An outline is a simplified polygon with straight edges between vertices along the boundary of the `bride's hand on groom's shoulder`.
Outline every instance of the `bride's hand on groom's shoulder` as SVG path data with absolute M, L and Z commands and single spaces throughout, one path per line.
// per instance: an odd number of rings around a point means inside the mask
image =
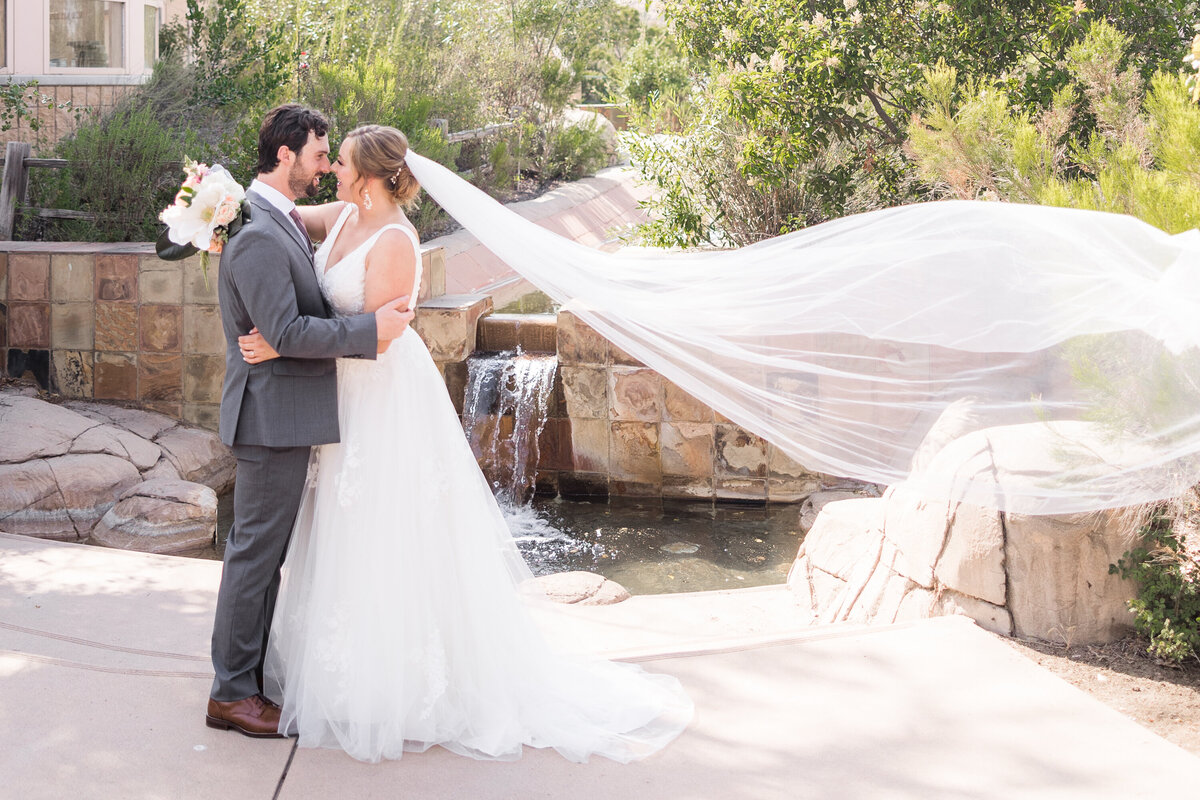
M 243 360 L 250 364 L 256 364 L 280 357 L 278 353 L 263 337 L 256 327 L 246 335 L 240 336 L 238 340 Z

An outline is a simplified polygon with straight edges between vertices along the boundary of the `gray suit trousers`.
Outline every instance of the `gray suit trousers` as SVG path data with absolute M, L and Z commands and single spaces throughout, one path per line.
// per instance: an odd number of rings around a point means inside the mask
M 280 582 L 280 573 L 303 492 L 310 451 L 310 446 L 280 448 L 235 444 L 232 449 L 237 461 L 237 477 L 234 493 L 234 525 L 228 535 L 212 640 L 212 659 L 216 673 L 210 697 L 228 703 L 260 693 L 263 663 Z

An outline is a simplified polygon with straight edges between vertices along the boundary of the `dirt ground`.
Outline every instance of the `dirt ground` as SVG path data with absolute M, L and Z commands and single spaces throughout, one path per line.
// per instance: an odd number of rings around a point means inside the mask
M 1196 755 L 1200 755 L 1200 662 L 1192 658 L 1180 668 L 1172 667 L 1147 654 L 1145 640 L 1134 638 L 1125 639 L 1106 645 L 1074 645 L 1070 647 L 1046 642 L 999 637 L 1027 657 L 1106 704 L 1171 742 Z

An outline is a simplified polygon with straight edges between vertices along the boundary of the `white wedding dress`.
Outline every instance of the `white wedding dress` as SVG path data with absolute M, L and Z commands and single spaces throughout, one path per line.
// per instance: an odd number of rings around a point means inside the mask
M 624 762 L 656 751 L 678 735 L 691 719 L 692 704 L 674 677 L 647 673 L 635 665 L 571 657 L 556 652 L 544 641 L 525 604 L 533 601 L 520 583 L 530 577 L 468 444 L 439 372 L 418 334 L 410 329 L 375 360 L 338 360 L 340 443 L 316 447 L 284 568 L 266 660 L 266 694 L 282 701 L 281 730 L 298 734 L 300 747 L 339 747 L 364 762 L 395 758 L 436 745 L 477 758 L 509 760 L 518 758 L 524 745 L 553 748 L 572 761 L 584 761 L 593 753 Z M 348 205 L 314 259 L 322 291 L 337 315 L 363 312 L 365 260 L 379 233 L 325 271 L 328 254 L 352 207 Z

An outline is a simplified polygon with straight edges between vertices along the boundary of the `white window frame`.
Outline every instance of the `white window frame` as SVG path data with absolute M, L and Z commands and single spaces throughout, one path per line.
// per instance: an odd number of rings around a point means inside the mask
M 50 0 L 45 0 L 44 12 L 43 67 L 47 75 L 77 75 L 81 76 L 124 75 L 131 74 L 129 69 L 131 48 L 131 8 L 136 2 L 140 11 L 143 4 L 134 0 L 107 0 L 121 5 L 121 11 L 123 43 L 122 62 L 118 67 L 55 67 L 50 65 L 50 31 L 51 25 L 50 14 L 51 5 Z M 136 46 L 143 47 L 140 39 Z
M 8 0 L 0 0 L 0 7 L 4 12 L 5 29 L 3 33 L 5 40 L 6 63 L 0 65 L 0 74 L 14 74 L 14 32 L 15 26 L 13 16 L 13 3 Z
M 159 31 L 156 31 L 155 42 L 155 55 L 156 59 L 161 58 L 161 53 L 159 52 L 158 35 L 161 31 L 161 27 L 166 23 L 165 16 L 166 12 L 164 0 L 144 0 L 141 4 L 142 36 L 140 39 L 140 47 L 144 52 L 145 32 L 144 28 L 145 20 L 145 8 L 155 8 L 158 12 Z M 143 61 L 143 73 L 151 73 L 155 64 Z

